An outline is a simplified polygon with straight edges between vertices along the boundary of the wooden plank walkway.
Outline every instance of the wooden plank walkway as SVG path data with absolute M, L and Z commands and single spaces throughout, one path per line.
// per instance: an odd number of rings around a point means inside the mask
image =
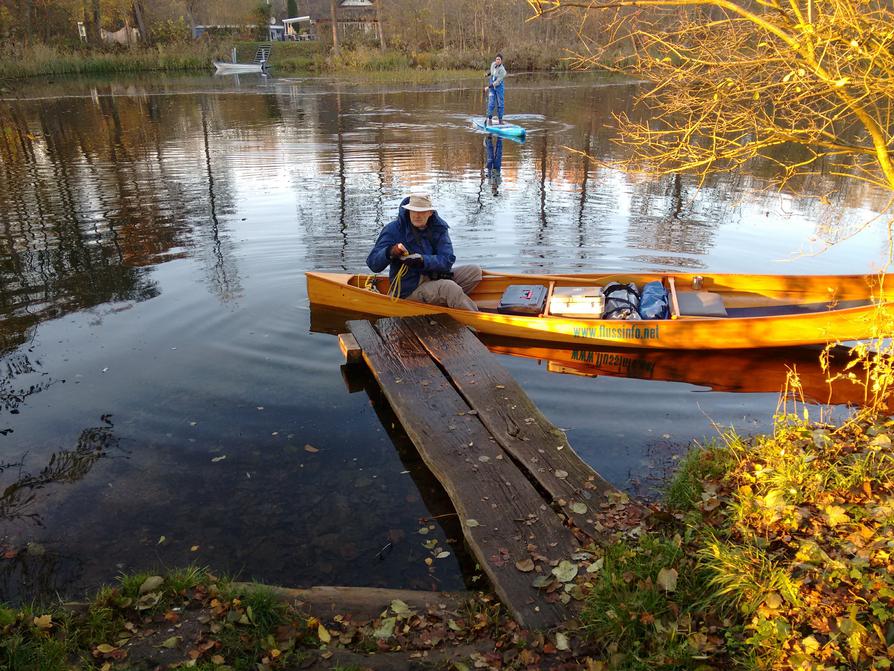
M 459 516 L 466 541 L 492 583 L 494 590 L 520 624 L 535 628 L 553 627 L 573 616 L 570 608 L 532 585 L 538 574 L 548 575 L 556 563 L 573 555 L 580 545 L 564 519 L 573 520 L 576 528 L 596 538 L 593 515 L 606 494 L 618 492 L 574 454 L 563 433 L 550 424 L 506 371 L 468 329 L 444 316 L 381 319 L 375 323 L 354 321 L 347 323 L 366 362 L 423 460 L 447 492 Z M 515 564 L 530 559 L 535 562 L 535 572 L 521 572 Z

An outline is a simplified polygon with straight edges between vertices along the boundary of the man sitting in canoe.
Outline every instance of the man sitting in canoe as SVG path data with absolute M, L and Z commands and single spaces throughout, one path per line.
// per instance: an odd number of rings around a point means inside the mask
M 384 227 L 366 261 L 372 271 L 377 273 L 389 266 L 389 278 L 393 284 L 402 268 L 407 267 L 400 276 L 400 298 L 448 307 L 478 311 L 477 305 L 467 296 L 481 282 L 482 272 L 479 266 L 469 265 L 452 268 L 455 258 L 447 224 L 436 212 L 430 194 L 414 193 L 402 201 L 397 218 Z
M 497 52 L 494 62 L 491 64 L 489 74 L 489 84 L 484 89 L 488 96 L 487 118 L 486 125 L 491 125 L 494 111 L 496 110 L 498 117 L 498 124 L 503 125 L 504 103 L 504 80 L 507 74 L 502 61 L 502 54 Z

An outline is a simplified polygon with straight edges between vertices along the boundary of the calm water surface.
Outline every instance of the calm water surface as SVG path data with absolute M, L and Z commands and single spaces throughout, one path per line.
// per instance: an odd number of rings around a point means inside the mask
M 799 198 L 766 189 L 767 173 L 725 175 L 700 186 L 686 178 L 629 177 L 571 150 L 586 150 L 598 160 L 618 156 L 609 128 L 613 112 L 630 109 L 635 88 L 582 77 L 514 76 L 507 85 L 508 119 L 529 128 L 527 143 L 487 144 L 469 121 L 484 106 L 478 80 L 413 87 L 318 79 L 189 78 L 17 83 L 0 102 L 0 600 L 20 600 L 43 594 L 79 595 L 122 572 L 197 563 L 241 576 L 294 586 L 341 584 L 456 590 L 469 574 L 449 504 L 366 375 L 342 375 L 337 344 L 338 317 L 309 310 L 303 274 L 306 270 L 360 271 L 379 228 L 393 216 L 403 195 L 414 186 L 431 190 L 451 230 L 460 261 L 525 272 L 693 270 L 736 272 L 859 273 L 876 266 L 885 244 L 884 231 L 874 225 L 818 256 L 823 240 L 847 237 L 884 205 L 880 194 L 821 172 L 798 183 Z M 589 463 L 621 488 L 647 493 L 689 441 L 713 435 L 712 421 L 748 432 L 767 430 L 786 357 L 630 359 L 603 353 L 587 361 L 565 351 L 556 361 L 501 355 L 501 361 Z M 434 537 L 453 553 L 428 570 L 423 541 Z M 773 370 L 756 382 L 752 372 L 770 364 Z M 811 358 L 791 354 L 806 369 Z M 431 534 L 418 533 L 433 517 Z

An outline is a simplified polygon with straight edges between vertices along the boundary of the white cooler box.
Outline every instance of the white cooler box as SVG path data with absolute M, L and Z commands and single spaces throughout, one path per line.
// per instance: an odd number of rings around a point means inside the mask
M 601 318 L 604 310 L 604 297 L 602 293 L 602 287 L 555 287 L 550 300 L 549 311 L 552 315 L 583 318 Z

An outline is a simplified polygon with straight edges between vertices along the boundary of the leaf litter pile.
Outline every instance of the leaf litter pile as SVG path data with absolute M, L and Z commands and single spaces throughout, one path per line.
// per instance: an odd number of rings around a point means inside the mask
M 325 614 L 296 598 L 284 599 L 269 588 L 228 582 L 196 567 L 165 574 L 124 576 L 117 587 L 103 589 L 88 605 L 0 609 L 0 669 L 216 669 L 221 671 L 313 668 L 584 669 L 592 671 L 654 669 L 804 669 L 889 669 L 894 655 L 894 488 L 893 423 L 848 422 L 838 428 L 789 420 L 778 424 L 773 435 L 743 439 L 733 434 L 689 454 L 668 490 L 666 501 L 643 518 L 641 507 L 618 495 L 606 501 L 591 521 L 608 539 L 601 545 L 586 545 L 565 560 L 547 563 L 532 545 L 530 557 L 514 560 L 497 552 L 491 561 L 513 563 L 547 599 L 569 603 L 579 615 L 556 630 L 540 632 L 521 629 L 492 595 L 479 591 L 464 601 L 433 596 L 424 607 L 395 598 L 371 617 L 326 609 Z M 435 557 L 443 549 L 421 540 Z

